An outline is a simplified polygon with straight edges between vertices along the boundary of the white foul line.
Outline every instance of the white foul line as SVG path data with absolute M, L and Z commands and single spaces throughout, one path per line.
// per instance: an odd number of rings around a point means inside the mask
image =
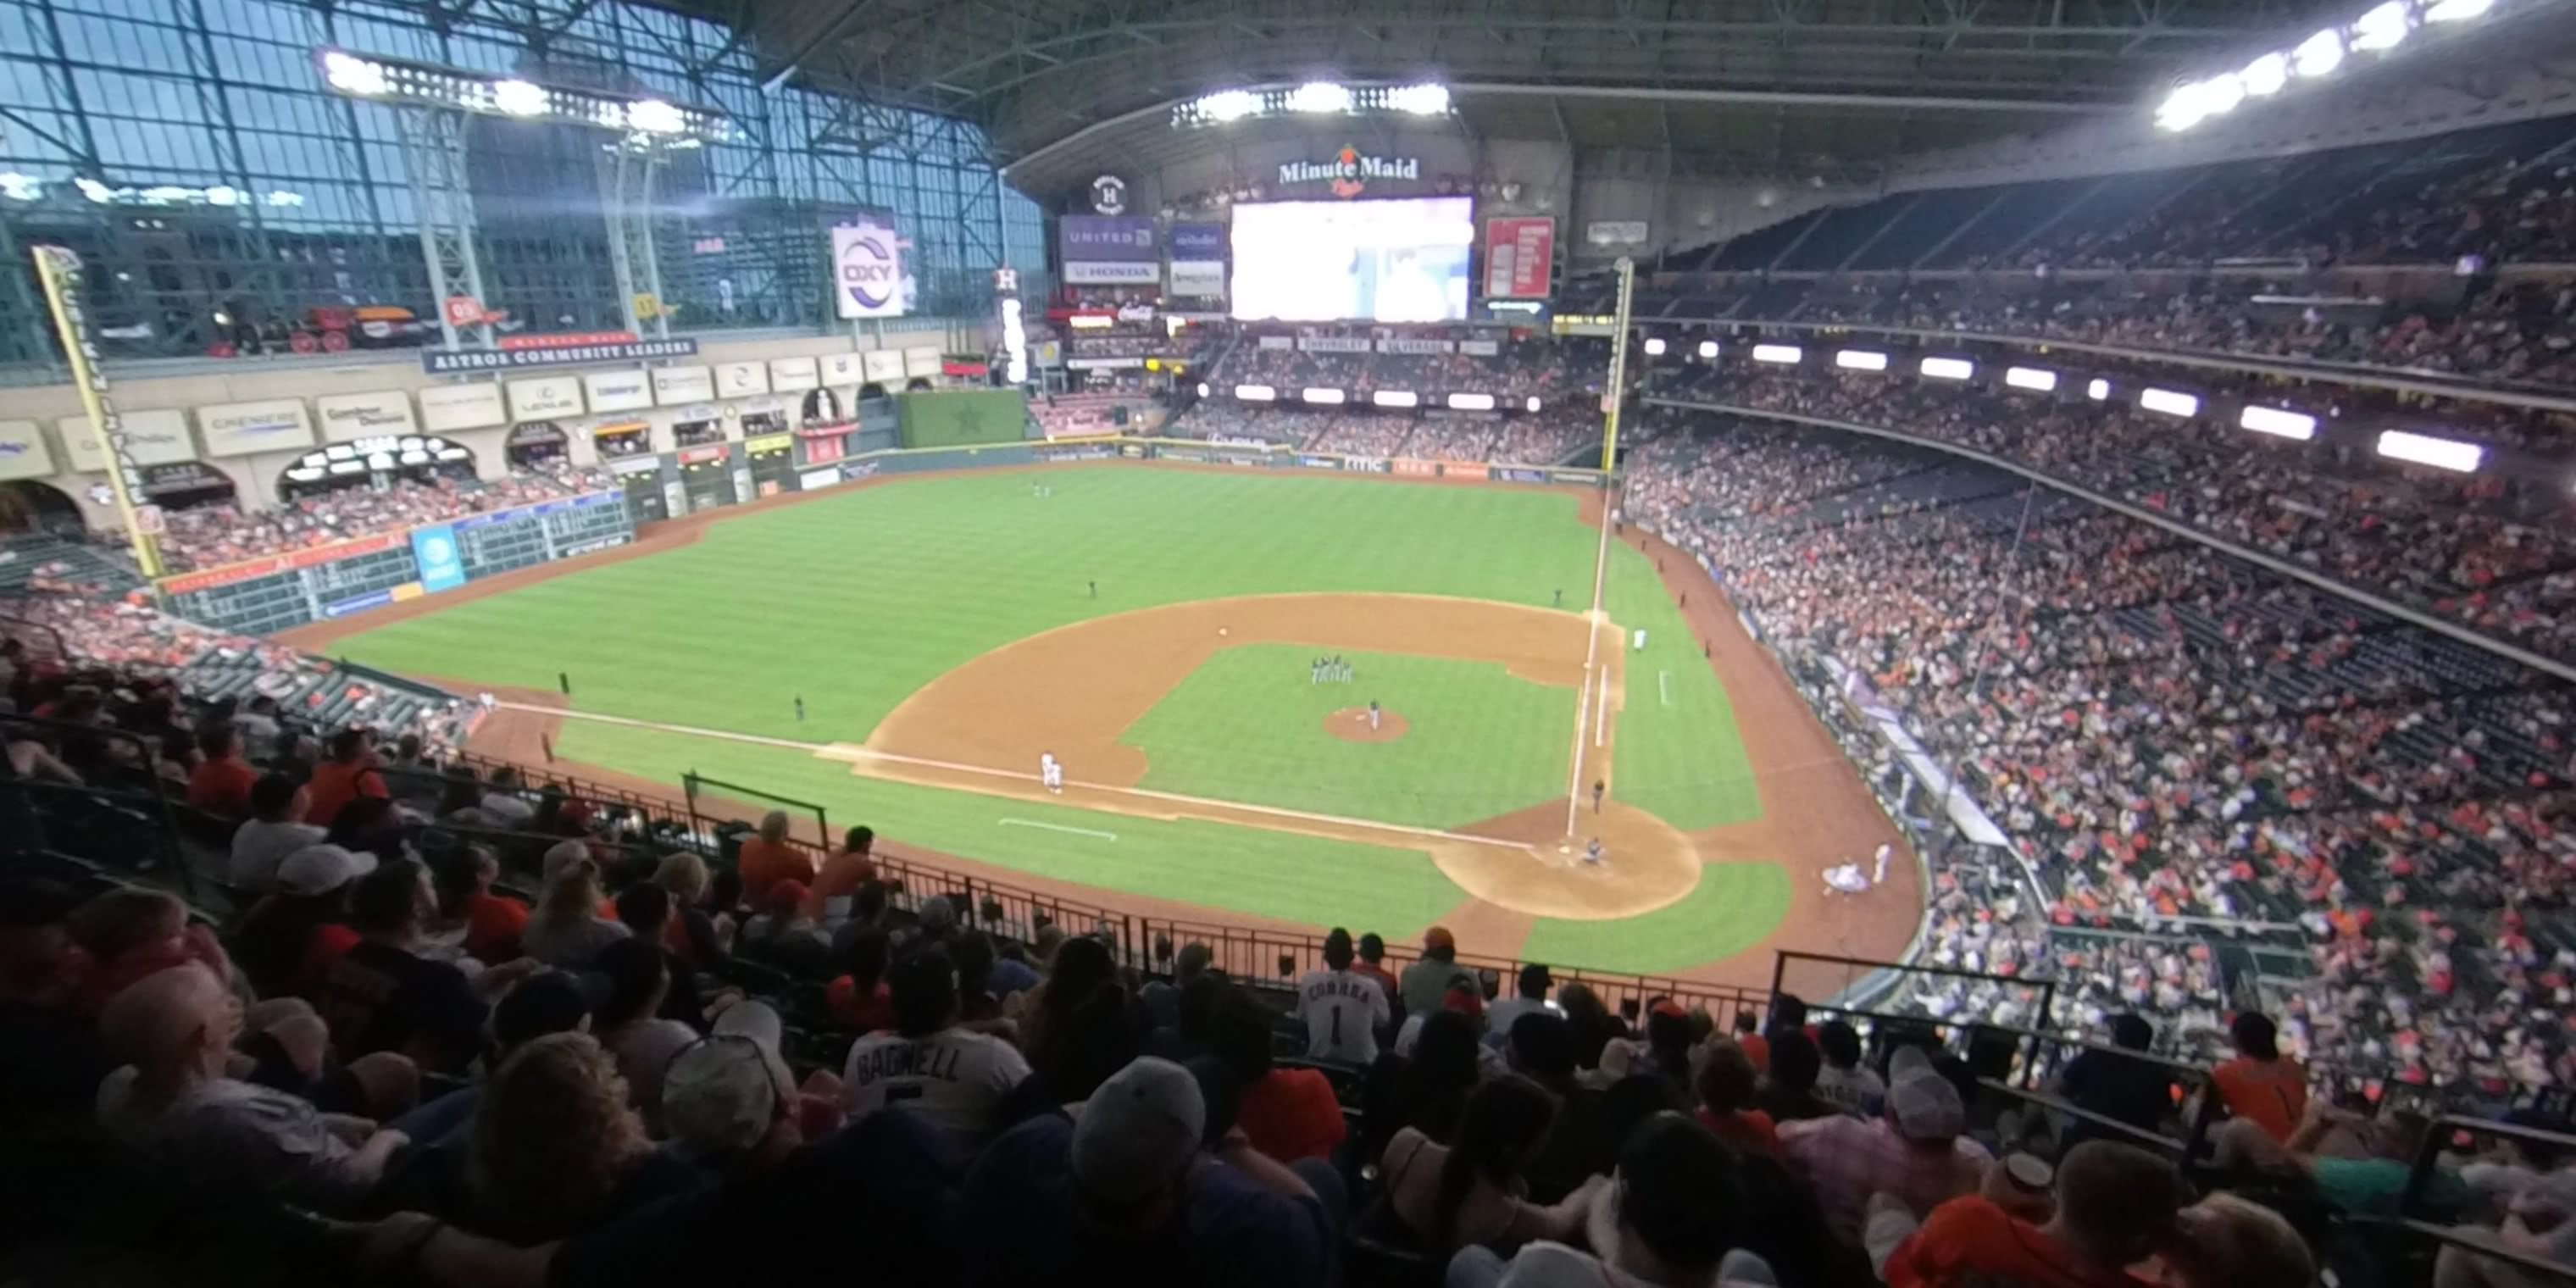
M 1101 793 L 1124 795 L 1197 808 L 1224 810 L 1417 837 L 1525 851 L 1531 847 L 1518 841 L 1241 802 L 1197 797 L 1149 789 L 1090 784 L 1068 779 L 1063 786 Z M 498 707 L 567 719 L 574 719 L 797 750 L 821 756 L 834 745 L 821 744 L 505 701 Z M 1042 775 L 905 755 L 852 744 L 842 744 L 847 753 L 891 763 L 1028 783 L 1042 783 Z
M 1604 623 L 1602 600 L 1608 545 L 1612 523 L 1610 515 L 1615 497 L 1605 488 L 1596 557 L 1596 565 L 1591 607 L 1587 615 L 1588 631 L 1583 687 L 1579 687 L 1576 707 L 1577 719 L 1570 767 L 1565 832 L 1568 838 L 1574 834 L 1582 791 L 1585 728 L 1601 627 Z M 1606 671 L 1602 681 L 1606 688 Z
M 1028 827 L 1098 838 L 1113 842 L 1118 840 L 1117 834 L 1105 831 L 1021 819 L 1013 817 L 1005 817 L 998 820 L 1000 825 Z
M 1600 683 L 1596 688 L 1595 695 L 1593 730 L 1593 746 L 1597 749 L 1604 746 L 1606 737 L 1606 703 L 1608 688 L 1608 678 L 1605 671 Z

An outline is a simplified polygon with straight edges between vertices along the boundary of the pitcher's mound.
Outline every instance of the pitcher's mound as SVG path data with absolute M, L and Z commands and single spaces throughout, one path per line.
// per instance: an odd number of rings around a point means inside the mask
M 1403 737 L 1409 729 L 1408 722 L 1399 713 L 1381 708 L 1379 727 L 1371 729 L 1367 707 L 1340 709 L 1327 716 L 1324 722 L 1327 732 L 1344 740 L 1366 743 L 1389 742 Z

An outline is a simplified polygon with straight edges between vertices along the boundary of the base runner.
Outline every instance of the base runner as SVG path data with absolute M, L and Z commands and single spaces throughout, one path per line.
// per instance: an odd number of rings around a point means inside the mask
M 1041 776 L 1043 785 L 1052 793 L 1061 795 L 1063 782 L 1063 769 L 1061 765 L 1051 753 L 1041 753 Z

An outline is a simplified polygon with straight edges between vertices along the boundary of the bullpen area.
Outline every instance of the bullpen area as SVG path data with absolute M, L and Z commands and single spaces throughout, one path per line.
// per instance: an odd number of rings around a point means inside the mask
M 668 786 L 689 770 L 827 806 L 836 823 L 868 822 L 905 851 L 930 851 L 1019 884 L 1086 888 L 1247 924 L 1374 929 L 1394 940 L 1447 924 L 1469 950 L 1630 972 L 1750 981 L 1777 947 L 1887 958 L 1902 951 L 1923 905 L 1910 860 L 1864 896 L 1826 895 L 1821 871 L 1866 856 L 1894 833 L 1798 695 L 1686 556 L 1626 533 L 1602 545 L 1597 491 L 1104 462 L 911 477 L 664 525 L 635 546 L 288 634 L 287 642 L 503 698 L 476 746 L 521 760 L 552 751 L 562 772 Z M 1061 791 L 1041 779 L 1042 756 L 1062 765 Z

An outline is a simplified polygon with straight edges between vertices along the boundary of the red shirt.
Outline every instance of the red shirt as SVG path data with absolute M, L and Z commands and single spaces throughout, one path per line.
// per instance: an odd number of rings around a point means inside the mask
M 894 1018 L 889 986 L 880 980 L 866 996 L 859 995 L 854 977 L 843 975 L 835 979 L 827 988 L 827 1009 L 834 1018 L 864 1034 L 894 1027 Z
M 1781 1152 L 1773 1116 L 1759 1109 L 1741 1110 L 1718 1116 L 1704 1107 L 1694 1112 L 1698 1121 L 1720 1139 L 1742 1151 L 1777 1158 Z
M 851 897 L 859 886 L 877 877 L 876 866 L 867 854 L 846 851 L 827 857 L 812 882 L 807 896 L 800 908 L 801 916 L 820 921 L 827 915 L 827 900 Z
M 1883 1272 L 1887 1288 L 1964 1288 L 2002 1283 L 2021 1288 L 2140 1288 L 2146 1282 L 2121 1271 L 2103 1271 L 2082 1264 L 2072 1252 L 1983 1197 L 1967 1196 L 1943 1204 L 1931 1213 L 1925 1223 L 1890 1255 Z
M 231 818 L 247 816 L 250 793 L 259 776 L 258 771 L 236 756 L 204 761 L 191 774 L 187 790 L 187 804 L 193 808 Z
M 1331 1083 L 1322 1072 L 1311 1069 L 1276 1069 L 1242 1089 L 1237 1121 L 1256 1150 L 1284 1163 L 1303 1158 L 1328 1158 L 1345 1136 L 1347 1127 Z
M 327 828 L 342 808 L 360 796 L 387 798 L 389 793 L 381 776 L 369 761 L 363 759 L 352 765 L 329 760 L 316 767 L 307 785 L 309 803 L 304 822 Z
M 461 945 L 468 954 L 488 964 L 497 964 L 523 956 L 520 941 L 530 914 L 527 906 L 514 899 L 483 892 L 470 897 L 465 910 L 466 931 Z
M 1379 966 L 1365 962 L 1354 962 L 1351 968 L 1353 972 L 1374 980 L 1378 983 L 1387 995 L 1391 1007 L 1401 1009 L 1401 995 L 1399 982 L 1396 976 Z
M 2287 1143 L 2305 1114 L 2308 1096 L 2303 1066 L 2286 1057 L 2268 1062 L 2241 1056 L 2212 1070 L 2212 1081 L 2231 1115 L 2254 1121 L 2278 1142 Z

